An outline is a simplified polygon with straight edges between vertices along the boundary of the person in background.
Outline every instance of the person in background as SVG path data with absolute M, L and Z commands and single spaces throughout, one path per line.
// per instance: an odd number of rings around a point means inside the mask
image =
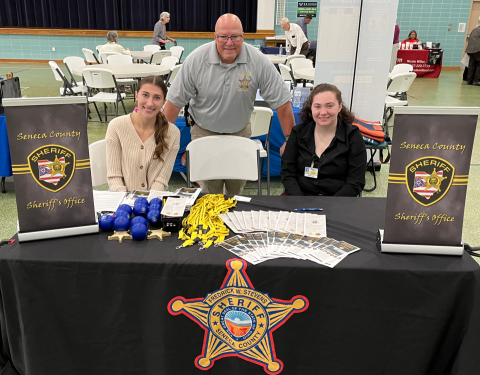
M 402 40 L 402 44 L 404 44 L 408 42 L 412 44 L 416 44 L 420 43 L 420 41 L 417 36 L 417 32 L 415 30 L 411 30 L 407 38 L 403 41 Z
M 353 125 L 354 115 L 343 105 L 341 93 L 336 86 L 324 83 L 316 86 L 310 94 L 301 111 L 300 116 L 302 123 L 293 128 L 282 157 L 281 168 L 281 179 L 287 195 L 296 195 L 359 196 L 365 184 L 366 152 L 365 144 L 359 129 Z
M 468 41 L 467 47 L 465 51 L 469 56 L 469 62 L 467 80 L 467 84 L 470 85 L 474 84 L 475 85 L 480 86 L 480 24 L 478 24 L 472 31 L 469 36 Z
M 138 112 L 115 118 L 109 123 L 106 134 L 107 172 L 107 179 L 110 191 L 156 190 L 163 191 L 168 190 L 168 184 L 180 145 L 180 131 L 174 124 L 169 123 L 161 111 L 167 94 L 167 87 L 161 78 L 157 76 L 149 76 L 144 78 L 139 82 L 135 96 L 138 103 Z
M 129 49 L 125 49 L 120 45 L 118 43 L 118 35 L 117 31 L 113 30 L 112 30 L 107 33 L 107 44 L 104 45 L 99 48 L 99 55 L 106 52 L 115 52 L 127 55 L 130 55 L 131 53 Z
M 296 23 L 298 25 L 299 25 L 304 33 L 304 34 L 308 41 L 308 34 L 307 25 L 311 22 L 313 17 L 312 16 L 311 14 L 306 14 L 305 17 L 301 18 L 298 19 Z
M 397 53 L 399 49 L 399 39 L 400 29 L 397 23 L 395 24 L 393 42 L 391 57 L 390 67 L 389 71 L 391 72 L 396 64 L 397 57 Z
M 274 65 L 258 50 L 243 40 L 243 27 L 239 18 L 232 14 L 225 14 L 219 17 L 215 26 L 215 40 L 199 47 L 188 55 L 170 89 L 163 113 L 170 122 L 175 122 L 181 108 L 189 104 L 188 114 L 185 118 L 191 129 L 192 140 L 211 135 L 225 134 L 250 138 L 251 134 L 250 120 L 257 91 L 259 88 L 262 96 L 272 109 L 276 109 L 284 135 L 287 139 L 295 123 L 295 121 L 290 101 L 291 95 Z M 225 188 L 228 194 L 240 194 L 245 184 L 244 180 L 218 180 L 214 181 L 199 181 L 204 193 L 223 194 Z M 283 154 L 284 144 L 279 151 Z
M 282 18 L 280 24 L 283 30 L 285 30 L 286 42 L 286 46 L 287 50 L 290 49 L 290 55 L 297 55 L 301 54 L 305 56 L 307 55 L 309 47 L 308 41 L 304 33 L 299 25 L 290 23 L 289 18 Z
M 175 43 L 176 41 L 175 39 L 171 38 L 166 35 L 166 25 L 170 20 L 170 14 L 167 12 L 162 12 L 160 15 L 160 20 L 155 24 L 154 28 L 154 32 L 151 44 L 160 46 L 162 50 L 165 50 L 165 44 L 171 42 Z

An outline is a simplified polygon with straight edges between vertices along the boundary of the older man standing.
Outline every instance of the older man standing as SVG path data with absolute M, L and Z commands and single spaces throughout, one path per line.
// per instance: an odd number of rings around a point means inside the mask
M 175 42 L 175 39 L 171 38 L 166 35 L 166 25 L 170 20 L 170 14 L 167 12 L 162 12 L 160 15 L 160 20 L 155 24 L 154 29 L 154 33 L 151 44 L 160 46 L 162 50 L 166 50 L 165 45 L 166 43 Z
M 192 140 L 211 135 L 226 134 L 251 138 L 250 119 L 257 90 L 260 89 L 262 96 L 277 113 L 284 134 L 287 140 L 295 123 L 294 117 L 290 102 L 291 95 L 273 64 L 261 53 L 243 40 L 243 29 L 240 19 L 232 14 L 225 14 L 218 19 L 215 28 L 215 40 L 199 47 L 188 56 L 168 93 L 164 113 L 169 122 L 174 123 L 181 108 L 189 103 L 189 112 L 193 120 L 191 131 Z M 222 194 L 225 188 L 229 194 L 240 194 L 245 184 L 243 180 L 221 180 L 217 181 L 200 181 L 203 192 Z M 279 152 L 283 154 L 284 144 Z
M 282 18 L 280 23 L 281 27 L 285 30 L 286 42 L 286 47 L 291 50 L 290 55 L 297 55 L 301 54 L 306 56 L 309 48 L 308 41 L 304 33 L 299 25 L 290 23 L 289 18 Z

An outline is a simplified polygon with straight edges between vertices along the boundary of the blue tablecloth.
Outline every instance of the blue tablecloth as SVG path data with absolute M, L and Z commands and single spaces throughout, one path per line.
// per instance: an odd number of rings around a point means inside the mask
M 273 111 L 273 116 L 270 137 L 270 176 L 279 176 L 281 171 L 281 158 L 279 152 L 279 150 L 285 141 L 285 138 L 276 111 Z M 191 140 L 190 132 L 190 128 L 186 127 L 184 117 L 178 117 L 175 123 L 180 130 L 181 134 L 180 149 L 175 162 L 174 169 L 175 172 L 186 172 L 186 167 L 181 165 L 181 157 L 185 151 L 188 144 Z M 292 106 L 295 117 L 296 124 L 300 123 L 298 116 L 299 108 L 293 107 Z M 263 176 L 267 176 L 267 164 L 265 161 L 263 171 Z M 265 146 L 266 136 L 256 137 L 256 138 L 261 140 Z
M 12 169 L 7 132 L 5 116 L 1 114 L 0 119 L 0 177 L 7 177 L 12 176 Z
M 279 54 L 279 47 L 261 46 L 263 47 L 260 47 L 261 52 L 265 54 Z M 286 50 L 284 45 L 282 49 L 282 54 L 285 55 L 286 55 Z

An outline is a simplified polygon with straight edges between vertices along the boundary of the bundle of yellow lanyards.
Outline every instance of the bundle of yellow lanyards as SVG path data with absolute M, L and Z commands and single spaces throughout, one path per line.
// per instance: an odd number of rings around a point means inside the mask
M 214 243 L 218 243 L 223 242 L 226 236 L 230 233 L 223 221 L 218 215 L 222 213 L 226 213 L 231 208 L 236 206 L 237 201 L 232 198 L 226 200 L 222 194 L 208 194 L 199 199 L 191 209 L 190 213 L 182 222 L 182 228 L 179 233 L 179 239 L 184 240 L 183 244 L 177 248 L 185 247 L 199 243 L 203 246 L 199 250 L 210 247 Z

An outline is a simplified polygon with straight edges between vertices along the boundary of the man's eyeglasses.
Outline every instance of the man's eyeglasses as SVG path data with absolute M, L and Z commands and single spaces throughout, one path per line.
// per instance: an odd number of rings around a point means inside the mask
M 224 36 L 220 36 L 216 35 L 217 39 L 221 42 L 224 43 L 228 42 L 228 39 L 231 39 L 233 43 L 234 42 L 239 42 L 242 38 L 244 36 L 240 35 Z

